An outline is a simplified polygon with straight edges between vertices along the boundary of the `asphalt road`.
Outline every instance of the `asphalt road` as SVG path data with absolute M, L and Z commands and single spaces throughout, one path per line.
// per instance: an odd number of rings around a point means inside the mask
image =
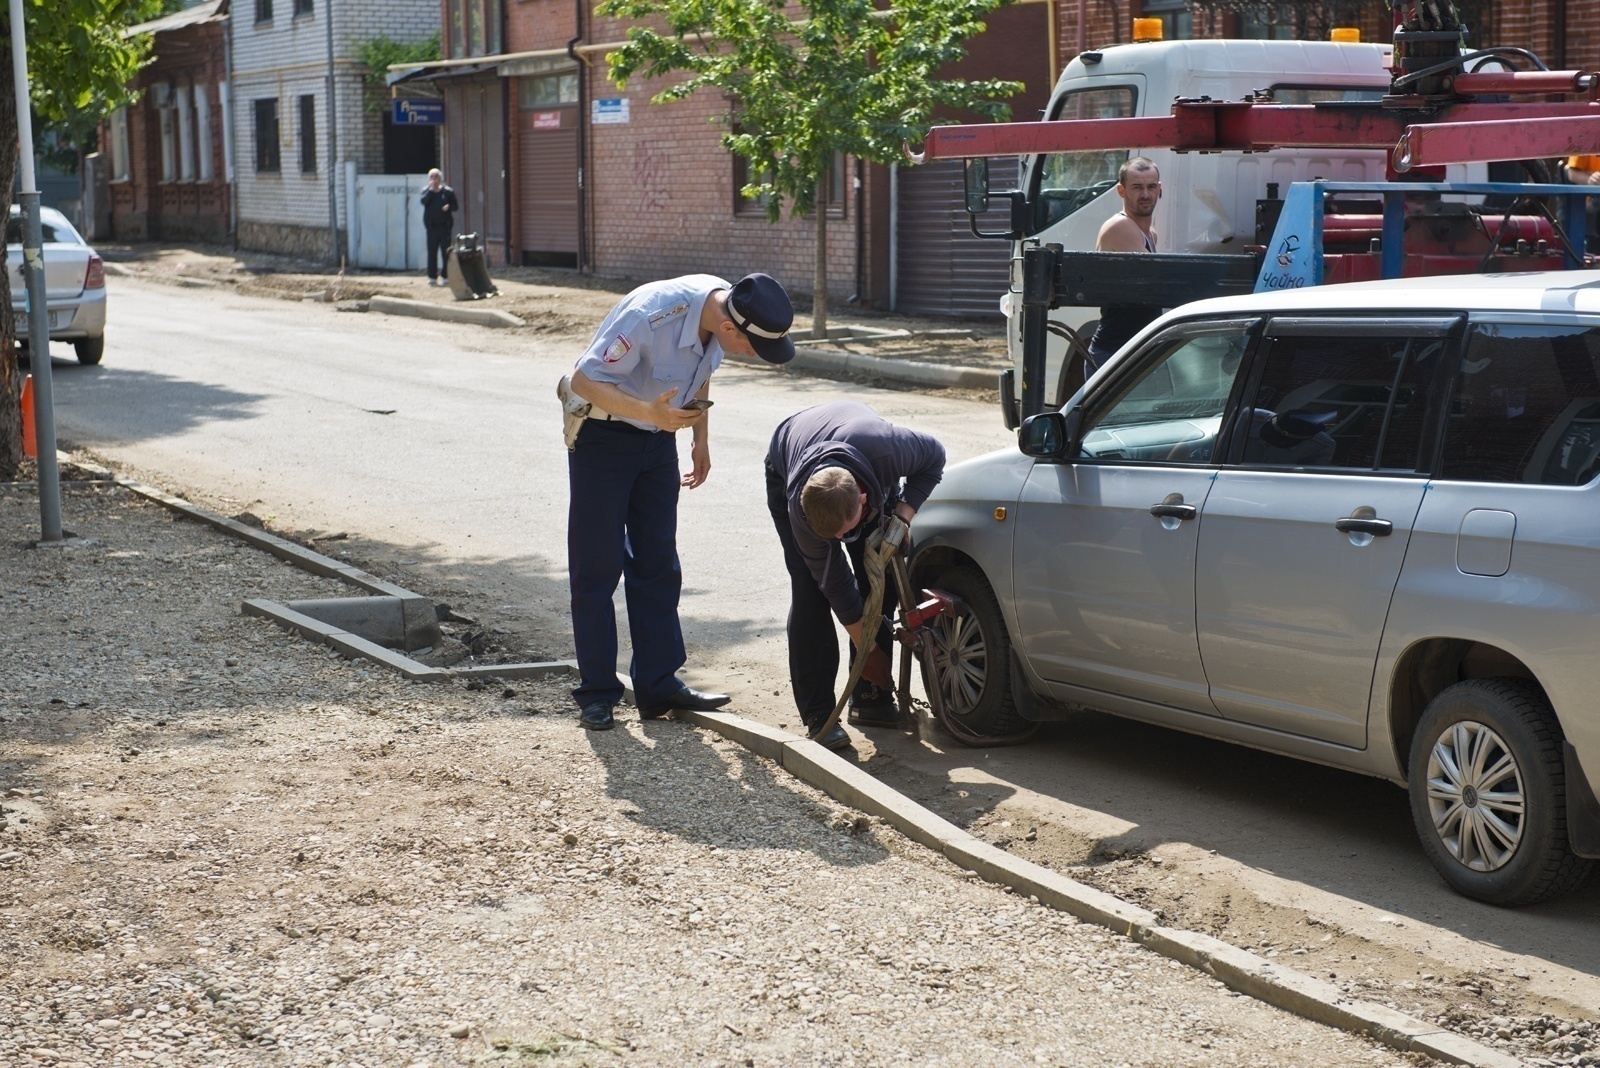
M 60 434 L 161 485 L 237 511 L 249 508 L 279 528 L 350 532 L 350 553 L 427 578 L 429 590 L 458 590 L 527 642 L 529 655 L 570 656 L 565 577 L 565 458 L 553 385 L 574 357 L 573 345 L 448 324 L 345 313 L 326 305 L 271 301 L 113 278 L 110 329 L 104 365 L 79 368 L 61 346 L 54 367 Z M 980 753 L 883 731 L 862 749 L 875 772 L 964 823 L 978 824 L 1033 858 L 1067 865 L 1132 853 L 1161 857 L 1164 867 L 1103 871 L 1174 915 L 1245 944 L 1304 945 L 1293 964 L 1320 975 L 1372 973 L 1396 987 L 1424 975 L 1489 977 L 1482 1010 L 1600 1014 L 1600 878 L 1565 901 L 1520 911 L 1492 909 L 1455 896 L 1435 877 L 1415 841 L 1402 791 L 1390 784 L 1106 717 L 1085 715 L 1047 729 L 1029 747 Z M 712 477 L 681 501 L 680 534 L 690 681 L 733 691 L 737 710 L 792 726 L 782 634 L 788 587 L 763 497 L 761 459 L 773 425 L 802 406 L 845 396 L 863 400 L 889 419 L 936 433 L 957 460 L 1013 443 L 991 406 L 728 363 L 713 382 Z

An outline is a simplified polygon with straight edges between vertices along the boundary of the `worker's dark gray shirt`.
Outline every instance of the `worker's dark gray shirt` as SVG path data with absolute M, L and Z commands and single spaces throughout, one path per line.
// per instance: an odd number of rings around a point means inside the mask
M 818 535 L 807 522 L 801 504 L 801 493 L 807 480 L 820 468 L 837 466 L 848 470 L 867 494 L 864 516 L 887 513 L 900 500 L 919 510 L 942 477 L 945 461 L 945 448 L 932 436 L 889 423 L 860 402 L 838 401 L 803 410 L 780 423 L 772 438 L 767 460 L 784 483 L 793 535 L 808 567 L 841 623 L 852 624 L 860 619 L 865 608 L 840 540 Z

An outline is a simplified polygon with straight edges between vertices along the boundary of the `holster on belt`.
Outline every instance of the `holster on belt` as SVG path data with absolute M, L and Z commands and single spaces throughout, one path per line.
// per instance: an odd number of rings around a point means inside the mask
M 593 407 L 590 403 L 572 391 L 570 376 L 563 375 L 558 383 L 557 394 L 563 409 L 563 430 L 566 447 L 569 451 L 573 450 L 584 420 L 590 416 Z

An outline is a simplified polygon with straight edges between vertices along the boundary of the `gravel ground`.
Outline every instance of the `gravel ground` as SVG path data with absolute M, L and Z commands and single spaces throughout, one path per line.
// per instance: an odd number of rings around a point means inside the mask
M 9 653 L 0 693 L 0 1065 L 1231 1065 L 1390 1065 L 1422 1062 L 1263 1006 L 1118 937 L 989 886 L 719 738 L 673 721 L 642 724 L 629 712 L 610 734 L 579 731 L 562 683 L 423 686 L 333 655 L 238 612 L 246 596 L 283 600 L 348 592 L 109 487 L 67 487 L 63 512 L 80 545 L 36 550 L 37 499 L 27 487 L 0 487 L 0 635 Z

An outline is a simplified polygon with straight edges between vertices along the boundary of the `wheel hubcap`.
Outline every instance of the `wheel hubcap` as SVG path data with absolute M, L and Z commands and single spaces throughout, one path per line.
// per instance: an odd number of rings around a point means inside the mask
M 1484 724 L 1469 721 L 1456 723 L 1437 739 L 1429 755 L 1427 771 L 1427 800 L 1436 833 L 1457 861 L 1476 872 L 1494 871 L 1511 861 L 1524 832 L 1525 796 L 1519 766 L 1502 738 Z
M 935 675 L 948 712 L 963 716 L 972 712 L 983 692 L 987 675 L 987 656 L 985 640 L 975 615 L 964 602 L 957 601 L 952 615 L 938 617 L 933 630 Z

